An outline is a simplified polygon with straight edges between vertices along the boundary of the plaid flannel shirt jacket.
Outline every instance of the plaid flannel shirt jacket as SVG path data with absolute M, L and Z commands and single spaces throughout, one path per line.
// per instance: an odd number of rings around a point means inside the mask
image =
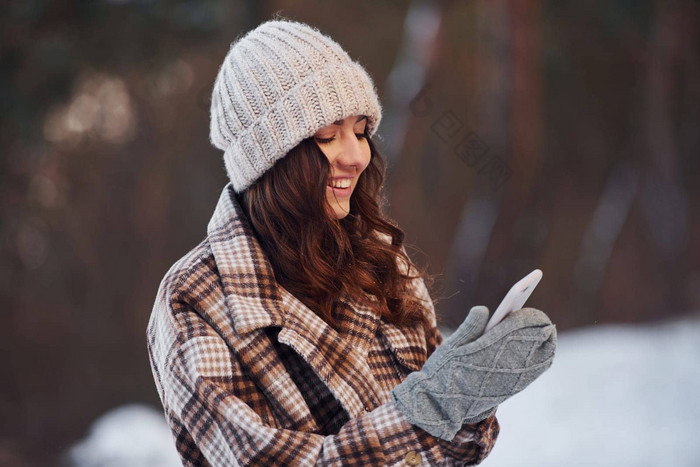
M 379 317 L 350 297 L 342 294 L 337 305 L 341 318 L 339 331 L 334 330 L 275 280 L 273 271 L 228 183 L 223 191 L 207 229 L 207 237 L 171 267 L 161 282 L 147 329 L 147 350 L 156 385 L 179 454 L 185 466 L 286 465 L 478 465 L 490 453 L 500 428 L 494 415 L 476 424 L 465 424 L 451 443 L 438 439 L 406 421 L 390 399 L 390 390 L 411 372 L 419 369 L 442 339 L 436 326 L 433 306 L 423 280 L 414 283 L 415 293 L 425 300 L 433 328 L 427 333 L 422 326 L 398 327 Z

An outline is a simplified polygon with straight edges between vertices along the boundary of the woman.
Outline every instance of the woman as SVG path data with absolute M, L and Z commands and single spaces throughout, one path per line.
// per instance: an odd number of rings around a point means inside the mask
M 157 389 L 184 465 L 408 465 L 477 464 L 490 453 L 500 428 L 494 414 L 497 404 L 521 389 L 550 365 L 557 334 L 541 311 L 522 309 L 482 336 L 489 310 L 475 306 L 461 327 L 444 344 L 436 327 L 435 312 L 422 274 L 410 260 L 403 245 L 403 231 L 382 215 L 380 205 L 385 164 L 372 139 L 381 118 L 381 109 L 371 77 L 336 42 L 306 24 L 277 18 L 257 27 L 232 44 L 215 81 L 211 106 L 211 142 L 223 151 L 229 181 L 222 193 L 202 242 L 172 266 L 161 283 L 147 331 L 149 355 Z M 522 342 L 526 347 L 504 351 L 504 342 Z

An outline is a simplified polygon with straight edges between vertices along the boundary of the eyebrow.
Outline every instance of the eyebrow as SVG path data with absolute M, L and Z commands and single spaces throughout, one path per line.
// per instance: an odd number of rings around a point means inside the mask
M 359 116 L 355 123 L 357 123 L 365 119 L 367 119 L 367 117 L 366 115 L 363 115 Z M 341 125 L 343 124 L 343 120 L 338 120 L 332 123 L 335 125 Z

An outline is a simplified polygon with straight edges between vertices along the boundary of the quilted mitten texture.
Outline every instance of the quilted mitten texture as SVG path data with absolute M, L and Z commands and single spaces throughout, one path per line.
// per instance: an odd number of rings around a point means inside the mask
M 500 403 L 522 390 L 552 365 L 556 347 L 556 328 L 542 311 L 532 308 L 525 308 L 513 312 L 488 332 L 483 334 L 489 315 L 489 309 L 483 306 L 475 306 L 460 327 L 441 344 L 428 359 L 421 370 L 412 373 L 392 390 L 392 398 L 409 422 L 420 427 L 432 435 L 450 441 L 465 423 L 473 423 L 484 419 L 490 415 Z

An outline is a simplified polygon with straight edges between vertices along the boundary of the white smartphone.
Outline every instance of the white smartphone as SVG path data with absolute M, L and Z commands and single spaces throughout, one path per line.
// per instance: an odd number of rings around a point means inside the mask
M 488 331 L 494 326 L 504 319 L 511 312 L 522 308 L 524 304 L 531 294 L 543 275 L 541 269 L 535 269 L 514 285 L 508 292 L 496 310 L 491 317 L 486 326 L 484 333 Z

